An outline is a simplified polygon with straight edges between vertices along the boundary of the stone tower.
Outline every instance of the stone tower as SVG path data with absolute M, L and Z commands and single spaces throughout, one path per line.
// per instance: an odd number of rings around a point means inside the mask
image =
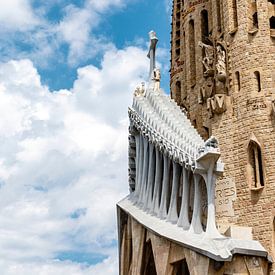
M 172 18 L 171 61 L 171 97 L 167 96 L 160 86 L 161 72 L 155 65 L 155 56 L 158 39 L 155 32 L 150 32 L 150 47 L 148 55 L 150 59 L 150 76 L 147 84 L 138 86 L 134 92 L 133 103 L 129 110 L 129 195 L 117 204 L 118 220 L 120 275 L 197 275 L 248 274 L 267 275 L 275 274 L 273 260 L 275 256 L 275 63 L 275 28 L 274 24 L 275 9 L 274 0 L 174 0 Z
M 218 140 L 222 159 L 225 164 L 224 176 L 217 181 L 216 194 L 216 216 L 218 225 L 226 231 L 231 225 L 247 227 L 252 232 L 252 238 L 259 241 L 275 259 L 275 82 L 275 0 L 174 0 L 172 18 L 171 77 L 171 96 L 187 113 L 188 117 L 201 136 L 206 139 L 213 134 Z

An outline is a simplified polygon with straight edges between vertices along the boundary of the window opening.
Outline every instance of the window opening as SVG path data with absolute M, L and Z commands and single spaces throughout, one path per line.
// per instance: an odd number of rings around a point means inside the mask
M 209 35 L 209 29 L 208 18 L 208 14 L 207 10 L 203 10 L 201 13 L 201 39 L 203 43 L 206 43 L 207 41 L 207 39 Z
M 264 177 L 263 170 L 262 155 L 260 146 L 254 141 L 250 141 L 249 148 L 249 163 L 251 171 L 250 172 L 251 181 L 252 185 L 251 187 L 255 189 L 262 187 L 264 187 Z
M 257 85 L 257 91 L 260 92 L 261 90 L 261 84 L 260 73 L 257 71 L 254 72 L 254 73 Z
M 240 91 L 241 87 L 240 78 L 240 74 L 237 70 L 235 73 L 235 91 Z

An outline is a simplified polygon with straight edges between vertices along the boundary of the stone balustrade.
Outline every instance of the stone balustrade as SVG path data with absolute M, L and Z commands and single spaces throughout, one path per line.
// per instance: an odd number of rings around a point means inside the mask
M 149 88 L 145 93 L 134 97 L 133 106 L 129 110 L 130 125 L 129 148 L 129 174 L 131 194 L 129 198 L 133 204 L 143 210 L 146 214 L 155 216 L 170 223 L 196 234 L 204 233 L 208 236 L 215 237 L 219 236 L 215 223 L 215 209 L 214 205 L 216 177 L 223 173 L 223 165 L 219 160 L 220 155 L 216 139 L 212 137 L 205 143 L 190 122 L 174 101 L 164 94 L 161 90 L 155 91 Z M 202 185 L 206 185 L 207 195 L 207 221 L 205 225 L 202 224 L 202 189 Z M 193 205 L 190 205 L 191 189 L 193 184 Z

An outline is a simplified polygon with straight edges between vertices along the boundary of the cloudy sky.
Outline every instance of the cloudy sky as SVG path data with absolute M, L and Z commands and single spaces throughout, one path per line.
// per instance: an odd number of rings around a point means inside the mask
M 115 203 L 127 194 L 127 106 L 131 104 L 131 100 L 134 87 L 142 81 L 147 79 L 149 64 L 146 57 L 148 46 L 148 32 L 152 29 L 157 31 L 159 40 L 158 60 L 163 72 L 163 86 L 168 89 L 170 15 L 169 0 L 0 0 L 0 190 L 0 270 L 3 275 L 82 275 L 90 274 L 103 275 L 118 275 L 116 217 Z

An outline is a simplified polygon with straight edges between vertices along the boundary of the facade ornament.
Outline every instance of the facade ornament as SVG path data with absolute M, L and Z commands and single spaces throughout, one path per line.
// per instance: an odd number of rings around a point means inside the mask
M 222 94 L 215 94 L 213 97 L 208 99 L 207 102 L 207 106 L 208 112 L 209 110 L 211 114 L 213 113 L 220 114 L 226 111 L 226 104 L 225 99 L 226 95 Z
M 134 96 L 137 97 L 141 97 L 145 95 L 145 83 L 143 82 L 142 81 L 141 85 L 137 86 L 134 92 Z
M 208 77 L 205 82 L 201 85 L 201 87 L 199 91 L 198 98 L 198 102 L 199 104 L 203 104 L 209 98 L 213 95 L 213 91 L 214 87 L 213 78 L 209 77 Z
M 214 72 L 213 68 L 214 58 L 214 47 L 206 44 L 201 41 L 200 41 L 198 45 L 201 47 L 204 52 L 203 55 L 202 62 L 205 69 L 204 74 L 204 76 L 213 76 Z
M 159 91 L 160 89 L 160 83 L 161 77 L 161 73 L 159 68 L 155 68 L 153 72 L 154 87 L 154 91 Z
M 216 65 L 217 73 L 217 79 L 222 82 L 225 82 L 226 80 L 226 55 L 225 51 L 221 45 L 219 43 L 216 49 L 217 59 Z

